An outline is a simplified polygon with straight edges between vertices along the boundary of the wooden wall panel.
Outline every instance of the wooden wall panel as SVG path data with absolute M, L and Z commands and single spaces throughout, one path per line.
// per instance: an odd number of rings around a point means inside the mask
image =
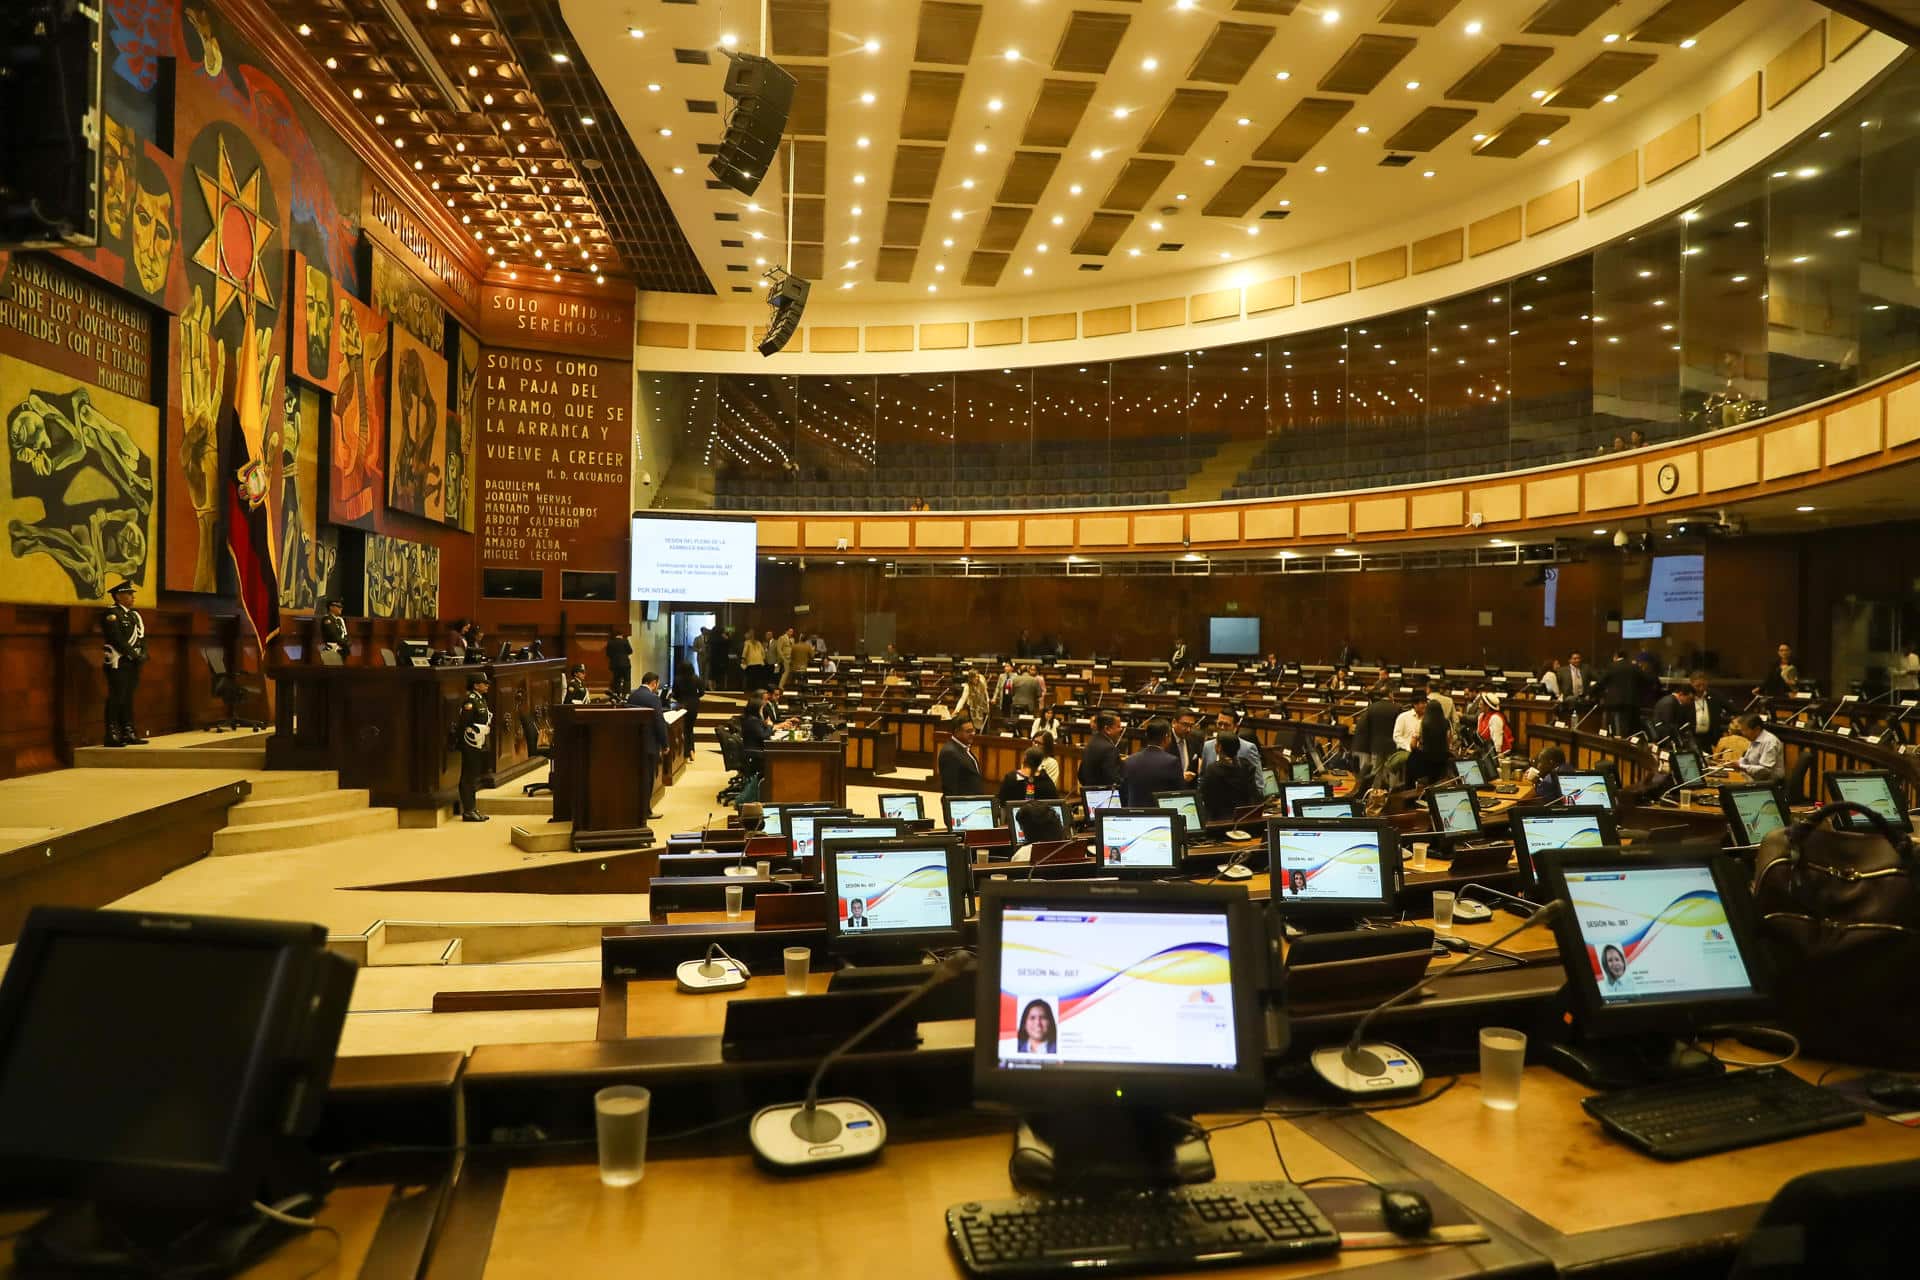
M 1827 415 L 1825 429 L 1825 464 L 1831 465 L 1876 453 L 1880 450 L 1882 435 L 1882 416 L 1886 401 L 1876 398 Z
M 747 337 L 747 327 L 743 325 L 721 325 L 699 324 L 695 330 L 695 348 L 702 351 L 739 352 L 746 349 Z
M 987 347 L 1016 344 L 1022 341 L 1024 321 L 1018 317 L 976 322 L 974 326 L 974 346 Z
M 1190 299 L 1190 318 L 1193 323 L 1240 318 L 1240 291 L 1236 289 L 1226 289 L 1192 295 Z
M 1704 113 L 1705 142 L 1708 149 L 1716 147 L 1756 121 L 1760 117 L 1761 77 L 1758 71 L 1709 104 Z
M 1468 230 L 1468 251 L 1474 257 L 1518 242 L 1522 236 L 1522 211 L 1519 205 L 1470 223 Z
M 914 541 L 916 548 L 935 550 L 960 550 L 966 546 L 966 523 L 961 520 L 919 520 L 914 522 Z
M 1645 146 L 1644 164 L 1645 182 L 1651 183 L 1697 158 L 1700 151 L 1700 117 L 1694 114 L 1648 142 Z
M 1024 543 L 1030 548 L 1070 547 L 1074 545 L 1075 533 L 1075 520 L 1071 517 L 1055 517 L 1051 518 L 1028 518 L 1024 523 Z
M 1886 398 L 1886 433 L 1888 447 L 1910 443 L 1920 439 L 1920 382 L 1912 382 L 1891 392 Z
M 1416 275 L 1456 264 L 1463 260 L 1465 233 L 1463 228 L 1455 228 L 1414 242 L 1411 248 L 1411 268 Z
M 968 522 L 968 540 L 970 549 L 985 549 L 1000 550 L 1016 548 L 1020 545 L 1021 522 L 1016 519 L 976 519 Z
M 1525 511 L 1528 519 L 1571 514 L 1579 510 L 1581 484 L 1579 475 L 1575 474 L 1549 477 L 1525 482 Z
M 644 320 L 637 322 L 635 332 L 636 346 L 684 350 L 688 345 L 690 334 L 690 326 L 683 322 L 649 321 Z
M 1589 174 L 1585 181 L 1585 209 L 1590 212 L 1638 190 L 1639 156 L 1637 150 L 1628 152 Z
M 1296 282 L 1293 276 L 1283 276 L 1251 286 L 1246 291 L 1246 310 L 1248 315 L 1289 307 L 1295 304 Z
M 1303 505 L 1298 510 L 1299 537 L 1330 537 L 1345 538 L 1349 533 L 1349 503 L 1343 502 Z
M 1469 512 L 1479 512 L 1486 523 L 1519 520 L 1522 513 L 1520 484 L 1515 483 L 1470 489 L 1468 502 Z
M 960 349 L 967 347 L 969 332 L 968 323 L 962 322 L 923 324 L 919 326 L 919 349 L 924 350 L 937 350 Z
M 1460 527 L 1464 521 L 1464 493 L 1458 489 L 1433 492 L 1415 493 L 1411 500 L 1411 527 L 1415 529 L 1447 529 Z
M 1197 543 L 1235 542 L 1239 540 L 1241 524 L 1240 512 L 1236 510 L 1204 510 L 1191 513 L 1188 518 L 1190 539 Z
M 1407 500 L 1402 494 L 1389 497 L 1356 500 L 1353 505 L 1353 529 L 1355 533 L 1401 532 L 1406 530 L 1408 517 Z
M 1836 60 L 1849 50 L 1871 30 L 1869 26 L 1843 14 L 1833 13 L 1828 16 L 1828 61 Z
M 1081 315 L 1082 336 L 1093 338 L 1128 333 L 1132 328 L 1132 309 L 1130 305 L 1117 306 L 1086 311 Z
M 1136 306 L 1136 325 L 1139 330 L 1146 331 L 1178 326 L 1187 322 L 1187 298 L 1181 297 L 1141 303 Z
M 1703 449 L 1701 466 L 1703 490 L 1710 493 L 1757 483 L 1759 476 L 1759 442 L 1757 438 L 1750 437 Z
M 1763 437 L 1763 479 L 1773 480 L 1814 470 L 1820 466 L 1821 420 L 1814 419 L 1765 433 Z
M 1396 247 L 1360 257 L 1354 264 L 1357 287 L 1363 290 L 1404 279 L 1408 273 L 1408 253 L 1406 245 Z
M 806 548 L 832 550 L 843 542 L 850 548 L 856 535 L 856 523 L 849 520 L 829 520 L 807 519 L 803 532 Z
M 1699 492 L 1699 462 L 1697 453 L 1689 452 L 1662 458 L 1642 464 L 1642 491 L 1650 502 L 1692 497 Z M 1662 494 L 1658 484 L 1658 472 L 1670 462 L 1678 474 L 1675 488 L 1671 494 Z
M 1580 208 L 1580 183 L 1576 180 L 1528 201 L 1525 207 L 1526 235 L 1533 236 L 1578 219 Z
M 864 331 L 864 346 L 867 353 L 891 353 L 908 352 L 914 349 L 915 332 L 913 324 L 901 325 L 868 325 Z
M 1125 547 L 1130 539 L 1130 521 L 1125 515 L 1114 516 L 1080 517 L 1078 521 L 1080 543 L 1089 547 Z
M 799 522 L 795 520 L 759 519 L 756 523 L 756 544 L 761 547 L 787 548 L 797 545 L 799 541 Z
M 1027 317 L 1028 343 L 1038 343 L 1073 340 L 1077 335 L 1078 314 L 1070 312 Z
M 861 332 L 858 326 L 811 326 L 807 335 L 808 351 L 812 353 L 830 353 L 841 354 L 859 352 Z
M 1587 472 L 1585 483 L 1586 509 L 1590 511 L 1602 511 L 1635 504 L 1639 501 L 1639 467 L 1629 466 Z
M 1133 517 L 1133 541 L 1140 546 L 1162 546 L 1180 543 L 1185 535 L 1185 516 L 1177 514 L 1137 515 Z
M 1816 22 L 1766 65 L 1764 72 L 1765 95 L 1768 110 L 1774 109 L 1820 72 L 1825 63 L 1825 22 Z
M 910 527 L 905 521 L 890 521 L 868 520 L 859 522 L 859 535 L 858 546 L 864 550 L 903 550 L 908 548 Z
M 1348 293 L 1351 287 L 1350 280 L 1351 264 L 1345 261 L 1305 272 L 1300 276 L 1300 297 L 1303 302 L 1311 302 Z
M 1294 537 L 1296 523 L 1293 507 L 1257 507 L 1246 510 L 1243 520 L 1244 537 L 1251 541 L 1284 539 Z

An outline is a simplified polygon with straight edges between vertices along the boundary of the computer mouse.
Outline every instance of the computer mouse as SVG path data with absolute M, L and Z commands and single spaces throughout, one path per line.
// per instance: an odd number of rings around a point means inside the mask
M 1238 829 L 1231 829 L 1224 833 L 1227 840 L 1238 842 L 1245 842 L 1254 839 L 1251 835 L 1245 831 Z
M 1415 1191 L 1400 1189 L 1381 1189 L 1381 1211 L 1385 1225 L 1396 1235 L 1409 1238 L 1425 1236 L 1431 1231 L 1433 1217 L 1431 1206 L 1424 1196 Z
M 1237 864 L 1225 868 L 1221 873 L 1222 877 L 1231 880 L 1244 880 L 1251 879 L 1255 874 L 1252 868 L 1244 864 Z
M 1891 1106 L 1920 1106 L 1920 1076 L 1904 1075 L 1889 1073 L 1874 1073 L 1866 1078 L 1865 1090 L 1869 1098 L 1878 1103 Z

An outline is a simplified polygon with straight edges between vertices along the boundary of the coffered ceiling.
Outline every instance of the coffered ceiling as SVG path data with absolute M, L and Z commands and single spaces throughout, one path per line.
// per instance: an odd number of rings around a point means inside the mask
M 1633 116 L 1704 75 L 1733 45 L 1772 24 L 1795 33 L 1822 11 L 1803 0 L 1368 0 L 1360 7 L 1343 0 L 769 0 L 764 38 L 759 0 L 557 0 L 578 45 L 664 193 L 706 275 L 722 295 L 755 294 L 766 265 L 783 265 L 816 282 L 815 300 L 886 301 L 1079 288 L 1266 256 L 1467 200 L 1610 130 L 1631 131 Z M 730 104 L 722 90 L 729 49 L 765 51 L 796 77 L 797 91 L 780 159 L 751 198 L 718 186 L 706 171 Z

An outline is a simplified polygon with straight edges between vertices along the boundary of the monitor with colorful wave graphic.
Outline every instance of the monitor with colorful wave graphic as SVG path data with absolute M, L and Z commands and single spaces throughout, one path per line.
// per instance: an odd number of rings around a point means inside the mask
M 1825 775 L 1825 785 L 1831 801 L 1846 801 L 1864 806 L 1878 815 L 1896 830 L 1911 831 L 1911 822 L 1895 789 L 1896 785 L 1892 773 L 1882 770 L 1829 772 Z M 1836 825 L 1849 830 L 1870 830 L 1867 820 L 1847 813 L 1837 820 Z
M 1710 866 L 1699 864 L 1567 868 L 1564 879 L 1583 953 L 1603 1006 L 1653 1002 L 1711 1002 L 1754 995 L 1754 982 Z
M 1773 784 L 1724 785 L 1721 789 L 1723 811 L 1729 812 L 1730 821 L 1735 827 L 1735 843 L 1742 845 L 1757 845 L 1771 832 L 1787 826 L 1786 807 Z
M 942 800 L 948 830 L 955 831 L 991 830 L 996 824 L 996 802 L 993 796 L 981 795 L 977 796 L 945 796 Z
M 1378 825 L 1356 820 L 1270 820 L 1268 827 L 1269 866 L 1272 874 L 1275 900 L 1291 917 L 1296 907 L 1339 909 L 1353 916 L 1391 912 L 1397 892 L 1383 849 L 1388 838 Z M 1392 856 L 1397 861 L 1397 841 Z
M 1175 810 L 1142 810 L 1106 809 L 1097 814 L 1098 834 L 1096 845 L 1098 860 L 1108 870 L 1167 872 L 1177 865 L 1181 817 Z
M 1576 772 L 1562 771 L 1556 775 L 1560 795 L 1566 804 L 1574 806 L 1598 806 L 1610 809 L 1614 808 L 1611 790 L 1606 775 L 1602 773 Z
M 1616 846 L 1619 840 L 1611 812 L 1598 808 L 1570 809 L 1555 806 L 1509 810 L 1509 826 L 1515 837 L 1517 863 L 1524 883 L 1530 890 L 1536 881 L 1535 857 L 1543 851 L 1584 850 Z
M 823 828 L 821 844 L 829 942 L 836 952 L 857 952 L 899 946 L 914 948 L 956 944 L 963 935 L 968 891 L 965 848 L 959 840 L 949 837 L 876 838 L 871 832 L 849 837 L 827 837 Z
M 1010 903 L 1002 912 L 998 979 L 998 1059 L 1004 1069 L 1022 1069 L 1079 1064 L 1201 1067 L 1231 1072 L 1238 1060 L 1226 913 L 1163 912 L 1103 906 L 1025 908 Z

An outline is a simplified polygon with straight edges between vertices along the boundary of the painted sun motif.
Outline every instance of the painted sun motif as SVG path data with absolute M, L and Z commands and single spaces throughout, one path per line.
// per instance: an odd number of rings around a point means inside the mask
M 214 276 L 214 316 L 216 325 L 243 295 L 262 305 L 275 305 L 265 271 L 267 248 L 276 228 L 260 212 L 261 167 L 256 167 L 243 182 L 236 177 L 224 136 L 218 142 L 217 172 L 211 175 L 196 167 L 194 171 L 210 221 L 210 232 L 194 251 L 192 261 Z

